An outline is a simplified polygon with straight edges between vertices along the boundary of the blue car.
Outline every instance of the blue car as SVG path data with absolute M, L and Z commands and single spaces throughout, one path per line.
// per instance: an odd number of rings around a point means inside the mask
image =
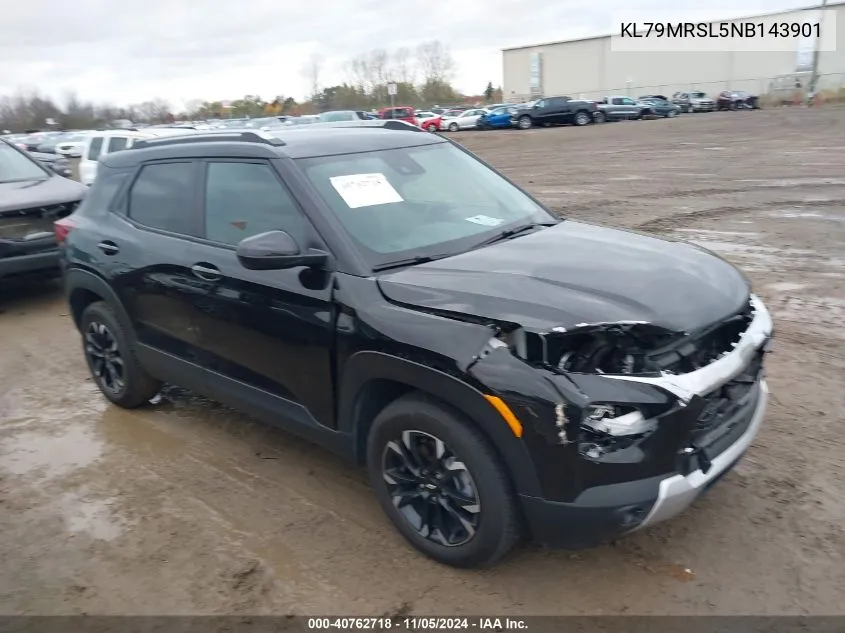
M 514 116 L 517 110 L 512 106 L 507 106 L 503 107 L 499 107 L 487 112 L 479 117 L 476 124 L 477 129 L 481 130 L 492 129 L 501 129 L 513 127 L 514 122 Z

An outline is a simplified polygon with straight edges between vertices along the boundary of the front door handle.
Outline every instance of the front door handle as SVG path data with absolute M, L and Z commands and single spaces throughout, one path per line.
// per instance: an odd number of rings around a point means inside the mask
M 119 248 L 114 242 L 106 240 L 101 242 L 97 245 L 100 250 L 104 253 L 108 255 L 113 255 L 119 252 Z
M 222 275 L 218 268 L 208 263 L 197 263 L 191 267 L 192 273 L 198 278 L 205 281 L 215 281 L 220 279 Z

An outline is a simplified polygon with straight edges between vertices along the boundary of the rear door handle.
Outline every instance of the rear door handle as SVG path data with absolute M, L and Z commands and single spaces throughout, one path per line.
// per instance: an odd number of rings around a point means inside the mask
M 101 242 L 97 245 L 100 250 L 104 253 L 108 255 L 113 255 L 119 252 L 119 248 L 114 242 L 106 240 Z
M 205 281 L 215 281 L 220 279 L 222 275 L 218 268 L 208 263 L 197 263 L 191 267 L 192 273 L 198 278 Z

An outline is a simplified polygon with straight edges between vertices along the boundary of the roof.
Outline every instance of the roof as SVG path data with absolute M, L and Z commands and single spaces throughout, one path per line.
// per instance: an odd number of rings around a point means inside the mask
M 765 17 L 781 15 L 798 11 L 807 10 L 817 10 L 821 8 L 817 3 L 812 5 L 750 15 L 745 15 L 724 19 L 699 20 L 698 22 L 707 23 L 713 23 L 746 20 L 753 20 Z M 547 42 L 502 48 L 501 51 L 504 52 L 558 45 L 609 38 L 613 36 L 613 32 L 605 34 Z M 824 9 L 835 9 L 836 7 L 845 6 L 845 0 L 838 0 L 840 1 L 828 2 Z
M 142 161 L 169 158 L 215 157 L 268 158 L 306 158 L 393 149 L 449 142 L 442 137 L 421 131 L 410 131 L 387 129 L 380 127 L 349 127 L 314 124 L 309 126 L 298 126 L 283 130 L 272 130 L 267 133 L 265 142 L 230 139 L 209 140 L 210 134 L 193 134 L 177 138 L 172 136 L 160 139 L 160 145 L 154 141 L 147 147 L 105 155 L 101 161 L 105 166 L 119 168 L 135 166 Z M 213 136 L 227 136 L 219 133 Z M 186 142 L 173 142 L 179 140 Z

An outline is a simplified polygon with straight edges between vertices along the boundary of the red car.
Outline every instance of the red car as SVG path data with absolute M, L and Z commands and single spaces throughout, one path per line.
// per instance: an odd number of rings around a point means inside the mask
M 409 106 L 395 106 L 381 109 L 378 113 L 378 119 L 396 119 L 403 120 L 413 125 L 417 125 L 414 108 Z

